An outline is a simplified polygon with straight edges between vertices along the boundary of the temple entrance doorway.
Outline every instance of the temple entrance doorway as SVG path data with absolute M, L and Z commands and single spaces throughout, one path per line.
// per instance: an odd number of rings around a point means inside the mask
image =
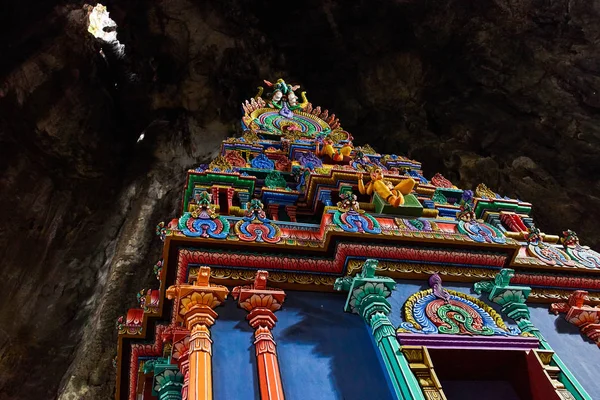
M 529 379 L 526 351 L 509 350 L 443 349 L 428 349 L 438 378 L 448 400 L 528 400 L 533 399 Z

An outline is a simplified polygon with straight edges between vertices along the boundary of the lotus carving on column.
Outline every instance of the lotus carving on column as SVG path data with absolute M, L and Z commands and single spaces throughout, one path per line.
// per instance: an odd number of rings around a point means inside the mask
M 271 295 L 259 294 L 254 294 L 239 305 L 244 309 L 250 311 L 256 308 L 265 308 L 275 311 L 281 308 L 281 304 Z

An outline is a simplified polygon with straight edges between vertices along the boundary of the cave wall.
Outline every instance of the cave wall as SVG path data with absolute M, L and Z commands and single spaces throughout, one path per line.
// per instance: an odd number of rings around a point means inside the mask
M 482 181 L 499 193 L 532 202 L 537 224 L 551 234 L 570 227 L 578 232 L 583 243 L 599 248 L 600 233 L 594 218 L 600 202 L 599 149 L 599 1 L 572 0 L 470 1 L 308 1 L 277 6 L 265 1 L 110 1 L 105 3 L 118 26 L 118 37 L 126 47 L 123 58 L 86 32 L 88 7 L 79 1 L 43 2 L 27 0 L 2 4 L 0 52 L 0 246 L 2 258 L 0 290 L 0 399 L 109 399 L 114 391 L 115 319 L 134 303 L 136 291 L 156 284 L 150 270 L 160 255 L 160 243 L 153 232 L 156 223 L 176 216 L 185 170 L 213 157 L 221 140 L 239 130 L 239 105 L 262 80 L 283 77 L 302 85 L 311 101 L 335 112 L 359 144 L 364 143 L 423 161 L 426 177 L 440 171 L 457 185 L 470 188 Z

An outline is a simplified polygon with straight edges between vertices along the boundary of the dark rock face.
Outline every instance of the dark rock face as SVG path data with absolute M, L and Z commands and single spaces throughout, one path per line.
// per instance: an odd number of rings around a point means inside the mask
M 570 227 L 578 232 L 583 243 L 599 248 L 600 234 L 593 217 L 600 206 L 600 113 L 599 1 L 418 1 L 299 2 L 282 11 L 266 1 L 198 2 L 167 0 L 159 2 L 123 1 L 106 3 L 125 48 L 124 58 L 86 33 L 88 9 L 77 3 L 54 7 L 49 1 L 39 5 L 27 1 L 13 2 L 0 18 L 6 32 L 0 45 L 0 248 L 2 258 L 0 290 L 0 399 L 108 399 L 114 395 L 114 374 L 111 363 L 116 347 L 115 319 L 134 304 L 137 290 L 156 286 L 151 270 L 162 248 L 153 231 L 156 223 L 176 216 L 185 170 L 213 157 L 222 139 L 238 130 L 239 105 L 263 79 L 282 77 L 303 85 L 311 101 L 335 112 L 359 144 L 369 142 L 373 147 L 410 156 L 424 163 L 426 177 L 440 171 L 456 184 L 468 188 L 482 181 L 497 192 L 532 202 L 539 227 L 551 234 Z

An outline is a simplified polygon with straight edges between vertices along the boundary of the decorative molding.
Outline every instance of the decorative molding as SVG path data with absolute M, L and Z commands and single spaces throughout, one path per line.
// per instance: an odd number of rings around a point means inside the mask
M 446 397 L 443 391 L 442 386 L 435 372 L 427 347 L 421 346 L 410 346 L 402 345 L 402 351 L 408 362 L 411 370 L 415 376 L 423 392 L 426 400 L 446 400 Z
M 248 242 L 257 242 L 276 243 L 281 240 L 281 230 L 278 225 L 271 222 L 266 216 L 262 202 L 257 199 L 252 199 L 247 205 L 244 218 L 236 223 L 234 227 L 235 233 L 240 240 Z
M 567 300 L 572 292 L 571 290 L 549 289 L 540 289 L 533 288 L 529 298 L 533 301 L 543 303 L 550 303 L 554 301 Z M 600 304 L 600 293 L 596 293 L 593 295 L 589 294 L 590 303 Z
M 561 241 L 567 254 L 574 260 L 587 268 L 594 269 L 600 269 L 600 254 L 586 246 L 581 246 L 577 235 L 573 230 L 563 231 L 563 236 Z
M 496 228 L 488 224 L 474 220 L 470 221 L 464 221 L 460 220 L 458 224 L 458 228 L 459 232 L 466 235 L 474 241 L 481 243 L 487 243 L 506 244 L 506 238 L 502 232 Z
M 519 332 L 508 328 L 498 313 L 489 306 L 477 299 L 459 292 L 443 288 L 441 279 L 439 275 L 435 274 L 429 278 L 430 289 L 418 292 L 408 298 L 404 306 L 404 313 L 406 322 L 402 322 L 397 331 L 403 333 L 443 334 L 493 336 L 517 336 Z
M 396 273 L 425 275 L 429 276 L 435 274 L 440 270 L 440 266 L 421 263 L 409 263 L 386 261 L 379 261 L 377 270 L 381 273 L 391 273 L 388 275 L 393 275 Z M 484 279 L 491 278 L 496 274 L 496 270 L 479 268 L 459 267 L 453 267 L 445 266 L 441 272 L 444 276 L 463 277 L 471 279 Z M 347 265 L 347 270 L 346 275 L 352 275 L 358 272 L 362 269 L 363 262 L 361 260 L 349 259 Z
M 222 253 L 203 250 L 179 249 L 178 254 L 178 283 L 183 283 L 187 274 L 187 269 L 190 264 L 201 264 L 226 268 L 247 268 L 252 266 L 295 273 L 337 274 L 342 275 L 348 261 L 354 258 L 362 259 L 373 257 L 388 259 L 397 259 L 400 264 L 404 262 L 430 263 L 438 265 L 444 265 L 451 269 L 456 264 L 460 265 L 467 264 L 491 268 L 502 268 L 506 261 L 506 255 L 502 254 L 461 250 L 451 250 L 432 248 L 419 248 L 407 246 L 396 246 L 360 243 L 339 243 L 336 248 L 334 258 L 315 257 L 285 254 L 269 254 L 247 253 L 237 254 L 232 252 Z M 467 267 L 464 271 L 474 271 L 477 267 Z

